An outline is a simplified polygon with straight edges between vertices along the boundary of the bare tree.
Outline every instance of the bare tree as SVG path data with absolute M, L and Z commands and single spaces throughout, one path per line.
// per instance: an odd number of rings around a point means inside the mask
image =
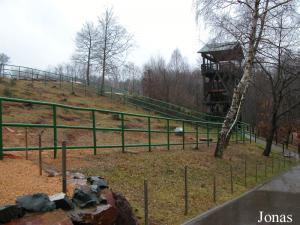
M 296 61 L 299 61 L 299 56 L 295 51 L 299 45 L 299 30 L 300 24 L 295 20 L 296 16 L 293 16 L 293 11 L 283 9 L 277 12 L 272 21 L 266 29 L 267 34 L 262 41 L 263 48 L 259 49 L 259 58 L 257 58 L 257 62 L 266 78 L 269 83 L 271 107 L 270 112 L 269 127 L 266 139 L 266 145 L 263 153 L 265 156 L 269 156 L 271 149 L 273 139 L 281 119 L 286 116 L 289 121 L 291 117 L 294 109 L 300 105 L 300 86 L 294 85 L 294 83 L 300 80 L 300 68 Z M 291 127 L 287 129 L 291 132 Z M 266 92 L 268 89 L 264 89 Z
M 5 54 L 4 53 L 0 53 L 0 64 L 5 64 L 9 62 L 10 58 L 11 57 L 9 57 Z
M 122 81 L 124 84 L 124 89 L 129 91 L 131 94 L 135 93 L 139 93 L 140 88 L 140 84 L 139 80 L 141 76 L 141 72 L 139 67 L 133 63 L 132 62 L 128 62 L 123 66 L 122 73 L 122 77 L 123 77 Z M 125 86 L 126 84 L 126 88 Z
M 127 53 L 129 49 L 133 46 L 132 43 L 132 37 L 123 26 L 119 24 L 116 18 L 113 13 L 112 9 L 107 9 L 103 15 L 98 19 L 99 23 L 98 30 L 99 28 L 99 34 L 97 42 L 97 54 L 99 65 L 99 69 L 100 67 L 102 73 L 100 93 L 104 96 L 104 84 L 107 73 L 115 67 L 123 64 Z
M 2 74 L 2 71 L 5 63 L 6 65 L 8 63 L 10 59 L 6 54 L 2 53 L 0 53 L 0 74 Z
M 93 23 L 89 22 L 91 23 L 85 23 L 82 28 L 80 32 L 77 33 L 75 42 L 76 44 L 76 51 L 72 58 L 75 62 L 84 64 L 86 67 L 86 77 L 87 85 L 91 84 L 90 83 L 90 75 L 91 65 L 94 59 L 95 59 L 95 55 L 97 36 L 98 33 L 96 28 Z
M 243 44 L 246 55 L 243 74 L 241 79 L 234 91 L 231 105 L 222 126 L 215 152 L 215 157 L 222 157 L 224 151 L 228 145 L 233 128 L 238 120 L 247 92 L 250 83 L 253 76 L 253 66 L 257 52 L 260 47 L 261 40 L 264 38 L 265 30 L 277 9 L 285 7 L 295 8 L 295 1 L 291 0 L 255 0 L 251 1 L 245 0 L 195 0 L 196 12 L 198 20 L 202 15 L 203 18 L 217 29 L 238 40 Z
M 177 47 L 172 53 L 170 60 L 168 64 L 168 69 L 172 82 L 166 82 L 166 88 L 170 89 L 171 87 L 169 86 L 172 86 L 172 90 L 174 88 L 178 91 L 174 91 L 172 94 L 177 102 L 174 102 L 178 104 L 179 104 L 180 100 L 180 96 L 182 96 L 184 92 L 180 92 L 179 90 L 184 91 L 179 87 L 183 85 L 182 80 L 182 79 L 189 71 L 189 66 L 188 64 L 183 57 L 179 49 Z

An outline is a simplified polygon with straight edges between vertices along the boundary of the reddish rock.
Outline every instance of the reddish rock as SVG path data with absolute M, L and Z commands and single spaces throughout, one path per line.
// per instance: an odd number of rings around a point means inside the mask
M 94 208 L 77 210 L 71 211 L 70 214 L 72 220 L 74 224 L 79 225 L 114 225 L 117 217 L 117 212 L 116 208 L 112 207 L 112 206 L 108 204 L 106 205 L 101 205 Z
M 121 193 L 113 193 L 113 195 L 115 202 L 116 207 L 118 211 L 118 216 L 115 225 L 139 225 L 138 221 L 129 202 L 127 200 Z
M 72 221 L 70 219 L 66 213 L 60 209 L 54 211 L 48 212 L 41 214 L 28 214 L 24 217 L 20 219 L 14 220 L 6 224 L 7 225 L 54 225 L 73 225 Z

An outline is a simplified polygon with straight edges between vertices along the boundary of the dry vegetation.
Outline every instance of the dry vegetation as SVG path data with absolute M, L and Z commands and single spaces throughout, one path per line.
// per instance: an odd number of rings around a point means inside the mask
M 199 150 L 194 150 L 190 147 L 183 150 L 177 147 L 167 150 L 158 148 L 152 152 L 128 152 L 123 154 L 118 150 L 107 150 L 99 152 L 95 157 L 90 150 L 68 150 L 68 171 L 80 171 L 87 175 L 98 175 L 108 179 L 111 189 L 124 193 L 131 203 L 142 224 L 143 224 L 143 183 L 145 178 L 149 181 L 150 216 L 151 224 L 177 225 L 190 218 L 238 195 L 253 187 L 257 184 L 255 180 L 255 168 L 258 161 L 258 182 L 264 181 L 290 167 L 294 162 L 284 161 L 275 154 L 272 175 L 272 159 L 261 158 L 261 149 L 253 144 L 239 144 L 230 146 L 223 160 L 213 158 L 213 147 L 202 145 Z M 25 160 L 21 159 L 9 160 L 5 158 L 4 163 L 8 160 L 11 166 L 2 168 L 4 164 L 0 163 L 1 171 L 10 170 L 10 173 L 2 173 L 0 180 L 14 180 L 14 182 L 1 182 L 1 190 L 11 191 L 10 197 L 4 202 L 11 203 L 12 196 L 33 192 L 38 190 L 52 193 L 60 189 L 59 179 L 43 177 L 39 179 L 37 166 L 25 170 L 25 175 L 22 169 L 18 170 Z M 53 154 L 49 151 L 43 151 L 43 168 L 61 169 L 61 156 L 60 151 L 57 159 L 53 161 Z M 188 166 L 189 202 L 190 208 L 188 215 L 184 215 L 184 165 Z M 230 164 L 233 164 L 234 194 L 231 196 L 230 185 Z M 217 203 L 213 203 L 213 178 L 215 174 L 217 182 Z M 37 164 L 38 152 L 29 152 L 29 160 Z M 247 159 L 247 187 L 245 187 L 244 176 L 244 159 Z M 23 173 L 30 181 L 25 183 L 22 178 Z M 25 157 L 25 153 L 14 153 L 21 157 Z M 265 178 L 265 165 L 267 165 L 267 175 Z M 15 181 L 14 178 L 16 173 L 20 173 Z M 16 188 L 23 185 L 25 189 Z M 36 187 L 31 190 L 31 186 Z M 48 188 L 42 188 L 48 185 Z
M 259 164 L 259 182 L 272 176 L 271 159 L 264 159 L 261 155 L 262 149 L 253 144 L 239 144 L 230 146 L 223 160 L 213 158 L 213 150 L 214 146 L 208 147 L 203 143 L 197 151 L 193 149 L 194 145 L 187 145 L 184 151 L 180 145 L 174 146 L 168 151 L 166 147 L 154 147 L 152 152 L 147 152 L 148 148 L 134 148 L 126 149 L 128 153 L 122 154 L 120 148 L 110 149 L 98 149 L 96 157 L 92 153 L 92 149 L 68 150 L 68 171 L 80 171 L 88 175 L 97 175 L 105 177 L 113 190 L 123 192 L 133 206 L 143 225 L 143 180 L 147 178 L 149 183 L 150 215 L 151 225 L 158 224 L 176 225 L 216 205 L 212 199 L 212 184 L 214 174 L 217 179 L 217 204 L 237 196 L 255 185 L 255 167 L 257 160 Z M 31 83 L 27 81 L 20 81 L 13 83 L 8 80 L 1 80 L 0 91 L 4 95 L 9 93 L 14 97 L 36 99 L 73 105 L 94 107 L 145 114 L 143 110 L 103 97 L 94 97 L 75 90 L 75 94 L 71 92 L 70 86 L 60 89 L 58 84 L 50 83 L 46 85 L 40 82 Z M 37 157 L 37 152 L 29 152 L 29 162 L 22 159 L 6 159 L 0 163 L 0 171 L 7 171 L 0 173 L 0 195 L 1 203 L 12 203 L 13 196 L 38 191 L 53 193 L 60 189 L 60 180 L 56 178 L 38 177 Z M 51 109 L 39 106 L 10 103 L 4 103 L 4 122 L 52 123 L 52 116 Z M 73 125 L 91 125 L 91 115 L 87 112 L 71 110 L 58 110 L 58 123 Z M 66 140 L 69 145 L 92 145 L 92 135 L 91 131 L 69 129 L 58 133 L 59 141 Z M 3 131 L 5 147 L 12 146 L 25 146 L 25 128 L 6 127 Z M 97 142 L 104 144 L 121 144 L 120 132 L 110 132 L 98 131 L 97 136 Z M 58 158 L 53 160 L 53 151 L 43 151 L 43 167 L 60 170 L 61 164 L 61 153 L 58 151 Z M 106 127 L 120 127 L 120 121 L 112 118 L 110 114 L 97 113 L 97 126 Z M 147 133 L 126 132 L 126 144 L 146 144 L 148 139 Z M 188 215 L 184 216 L 184 168 L 187 164 L 188 168 L 189 197 L 190 207 Z M 135 117 L 126 117 L 125 125 L 131 128 L 147 129 L 146 119 Z M 28 133 L 29 146 L 37 146 L 37 135 L 41 130 L 37 128 L 29 128 Z M 51 146 L 53 141 L 52 130 L 46 130 L 43 134 L 43 146 Z M 152 143 L 166 143 L 166 134 L 153 133 L 152 138 Z M 284 161 L 274 158 L 274 175 L 283 170 Z M 234 194 L 230 195 L 230 178 L 229 167 L 232 163 L 234 170 Z M 153 119 L 152 123 L 153 129 L 162 130 L 166 128 L 165 121 Z M 248 171 L 247 188 L 244 184 L 244 162 L 247 158 Z M 171 134 L 171 142 L 181 143 L 182 137 Z M 186 134 L 186 142 L 194 141 L 195 134 Z M 11 152 L 22 158 L 26 157 L 24 152 L 15 153 Z M 267 162 L 267 178 L 265 174 L 265 162 Z M 173 122 L 171 128 L 181 125 Z M 192 131 L 193 127 L 187 125 L 187 130 Z M 285 164 L 285 169 L 290 165 L 287 160 Z
M 59 83 L 47 83 L 46 85 L 40 81 L 30 82 L 32 81 L 14 81 L 7 79 L 2 79 L 0 83 L 0 93 L 2 92 L 4 96 L 19 98 L 25 98 L 37 100 L 41 100 L 83 107 L 92 107 L 111 110 L 141 114 L 150 114 L 150 112 L 123 103 L 122 99 L 114 100 L 107 97 L 98 97 L 92 92 L 81 90 L 78 85 L 74 88 L 75 94 L 72 90 L 70 84 L 64 82 L 61 89 Z M 32 104 L 28 104 L 9 102 L 3 102 L 3 122 L 42 124 L 53 124 L 51 107 Z M 57 125 L 87 126 L 92 127 L 92 121 L 91 112 L 59 108 L 57 108 Z M 91 146 L 93 142 L 91 130 L 76 129 L 58 129 L 58 144 L 65 140 L 69 146 L 78 146 L 87 145 Z M 25 128 L 17 127 L 6 128 L 5 126 L 3 136 L 4 147 L 25 147 Z M 38 147 L 38 134 L 43 130 L 42 141 L 42 146 L 53 146 L 53 128 L 28 128 L 28 145 L 34 147 Z M 97 145 L 121 145 L 121 131 L 97 131 Z M 114 118 L 112 113 L 104 113 L 96 112 L 96 126 L 103 128 L 121 128 L 121 120 Z M 125 144 L 148 144 L 148 134 L 145 132 L 125 132 Z M 132 116 L 125 116 L 125 128 L 130 129 L 147 129 L 147 118 Z M 151 129 L 165 132 L 167 127 L 165 120 L 155 119 L 151 119 Z M 152 133 L 151 138 L 152 144 L 167 144 L 167 134 L 159 133 Z M 181 143 L 183 138 L 171 133 L 170 138 L 170 143 Z M 185 142 L 195 142 L 195 134 L 187 133 L 185 136 Z M 170 121 L 170 128 L 173 129 L 178 126 L 182 126 L 182 122 Z M 195 128 L 187 124 L 186 128 L 186 132 L 195 131 Z M 206 137 L 205 129 L 200 129 L 199 137 Z M 213 134 L 209 137 L 214 137 L 217 135 Z M 212 129 L 211 132 L 216 132 Z

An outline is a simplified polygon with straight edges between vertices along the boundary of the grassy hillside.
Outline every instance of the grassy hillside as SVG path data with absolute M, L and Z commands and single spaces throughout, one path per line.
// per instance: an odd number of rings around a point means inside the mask
M 69 171 L 79 171 L 89 175 L 97 175 L 105 177 L 109 181 L 111 189 L 124 193 L 131 203 L 142 224 L 143 224 L 143 183 L 145 178 L 149 180 L 149 212 L 151 225 L 176 225 L 220 203 L 239 195 L 256 184 L 256 163 L 258 167 L 258 183 L 288 168 L 290 164 L 281 158 L 275 155 L 274 160 L 261 158 L 261 149 L 254 144 L 234 144 L 229 147 L 223 160 L 215 159 L 213 155 L 214 145 L 207 146 L 204 142 L 198 150 L 194 149 L 195 145 L 189 145 L 183 150 L 181 145 L 172 146 L 169 151 L 165 146 L 153 148 L 153 152 L 147 152 L 148 148 L 143 147 L 127 149 L 127 154 L 122 154 L 120 148 L 112 149 L 98 149 L 96 157 L 92 153 L 92 149 L 68 150 L 68 156 L 67 167 Z M 91 107 L 144 114 L 151 113 L 125 104 L 121 101 L 112 100 L 108 97 L 98 97 L 77 88 L 73 91 L 69 84 L 65 83 L 61 87 L 56 83 L 50 83 L 23 81 L 16 81 L 5 79 L 0 79 L 0 92 L 2 96 L 40 100 L 76 106 Z M 45 106 L 8 102 L 3 102 L 3 122 L 46 124 L 52 124 L 52 110 L 49 106 Z M 90 112 L 65 109 L 57 109 L 57 124 L 91 126 L 92 121 Z M 58 143 L 65 139 L 68 145 L 90 145 L 92 141 L 92 134 L 91 130 L 75 129 L 58 129 Z M 19 146 L 24 148 L 25 142 L 25 128 L 19 127 L 3 127 L 3 139 L 5 147 Z M 28 128 L 28 146 L 38 146 L 38 136 L 43 130 L 42 139 L 42 146 L 53 146 L 53 129 Z M 120 131 L 97 131 L 97 142 L 104 145 L 111 144 L 118 144 L 122 141 Z M 25 184 L 21 176 L 12 183 L 0 182 L 0 197 L 5 195 L 1 190 L 14 191 L 15 195 L 30 193 L 30 188 L 22 189 L 14 187 Z M 97 127 L 120 127 L 120 120 L 107 113 L 96 113 Z M 44 151 L 42 155 L 44 168 L 54 168 L 59 171 L 61 167 L 61 151 L 58 152 L 58 158 L 54 161 L 52 151 Z M 125 132 L 126 144 L 135 144 L 148 143 L 148 132 Z M 133 117 L 125 117 L 125 127 L 135 129 L 147 129 L 147 118 Z M 188 180 L 190 209 L 188 214 L 184 216 L 184 166 L 188 166 Z M 151 119 L 151 129 L 166 131 L 166 121 L 159 119 Z M 165 133 L 151 133 L 151 143 L 165 143 L 167 138 Z M 12 163 L 0 164 L 0 169 L 13 171 L 10 167 L 17 167 L 22 160 L 17 159 Z M 212 202 L 213 176 L 216 176 L 217 188 L 217 203 Z M 230 184 L 230 163 L 233 167 L 233 177 L 234 193 L 231 195 Z M 14 180 L 14 173 L 2 173 L 1 180 Z M 188 132 L 184 138 L 186 142 L 195 141 L 195 134 Z M 183 138 L 172 133 L 170 138 L 172 142 L 181 143 Z M 29 152 L 29 159 L 37 164 L 38 152 Z M 183 124 L 171 120 L 170 125 L 171 130 Z M 245 158 L 247 162 L 247 187 L 244 178 Z M 206 137 L 205 130 L 200 130 L 199 138 Z M 186 131 L 194 131 L 194 127 L 187 124 Z M 39 179 L 38 171 L 31 171 L 35 174 L 35 179 Z M 12 153 L 24 158 L 25 153 Z M 209 137 L 215 140 L 217 136 L 213 135 Z M 43 182 L 53 182 L 45 178 Z M 56 179 L 56 185 L 60 185 Z M 13 203 L 3 201 L 1 203 Z
M 42 82 L 37 81 L 33 82 L 29 81 L 16 81 L 3 78 L 0 82 L 0 92 L 4 96 L 8 97 L 23 98 L 53 102 L 68 105 L 84 107 L 89 107 L 141 114 L 150 114 L 152 113 L 139 108 L 124 103 L 122 99 L 117 100 L 106 97 L 100 97 L 75 87 L 73 92 L 69 83 L 64 83 L 61 88 L 58 83 L 47 83 L 46 85 Z M 53 113 L 51 107 L 38 105 L 9 102 L 3 102 L 3 121 L 13 123 L 52 124 L 54 119 L 52 117 Z M 77 126 L 92 126 L 92 119 L 91 112 L 57 108 L 57 124 Z M 81 129 L 58 129 L 58 141 L 59 145 L 64 139 L 71 146 L 92 145 L 92 131 Z M 3 132 L 4 136 L 3 138 L 5 147 L 25 147 L 25 128 L 15 127 L 8 128 L 6 127 Z M 28 146 L 38 146 L 38 134 L 42 132 L 43 146 L 53 146 L 53 128 L 28 128 Z M 166 132 L 167 127 L 166 120 L 156 119 L 151 119 L 151 129 L 159 131 L 151 134 L 151 144 L 166 144 L 167 140 L 167 134 L 160 132 Z M 107 128 L 121 128 L 121 120 L 110 113 L 96 112 L 96 126 Z M 117 145 L 121 143 L 121 131 L 97 131 L 97 143 L 104 145 Z M 126 131 L 125 136 L 125 145 L 148 144 L 148 132 L 142 132 Z M 125 129 L 142 129 L 147 130 L 148 126 L 147 118 L 132 116 L 125 116 Z M 184 138 L 185 142 L 195 142 L 195 134 L 189 132 L 195 132 L 195 128 L 187 123 L 185 127 L 186 134 Z M 170 143 L 182 143 L 183 138 L 172 133 L 170 133 Z M 182 122 L 176 121 L 170 121 L 169 127 L 172 132 L 174 128 L 182 126 Z M 199 138 L 206 138 L 206 129 L 199 128 Z M 209 136 L 215 141 L 216 133 Z M 216 130 L 211 129 L 210 132 L 216 132 Z M 153 147 L 157 149 L 162 147 Z M 14 138 L 17 134 L 18 138 Z

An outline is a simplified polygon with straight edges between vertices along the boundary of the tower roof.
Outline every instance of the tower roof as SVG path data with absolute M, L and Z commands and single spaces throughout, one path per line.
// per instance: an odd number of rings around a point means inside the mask
M 208 43 L 196 53 L 202 53 L 202 57 L 204 57 L 214 62 L 225 61 L 236 60 L 240 61 L 240 60 L 244 59 L 244 56 L 242 48 L 239 42 L 237 40 L 236 42 L 232 42 L 214 43 Z

